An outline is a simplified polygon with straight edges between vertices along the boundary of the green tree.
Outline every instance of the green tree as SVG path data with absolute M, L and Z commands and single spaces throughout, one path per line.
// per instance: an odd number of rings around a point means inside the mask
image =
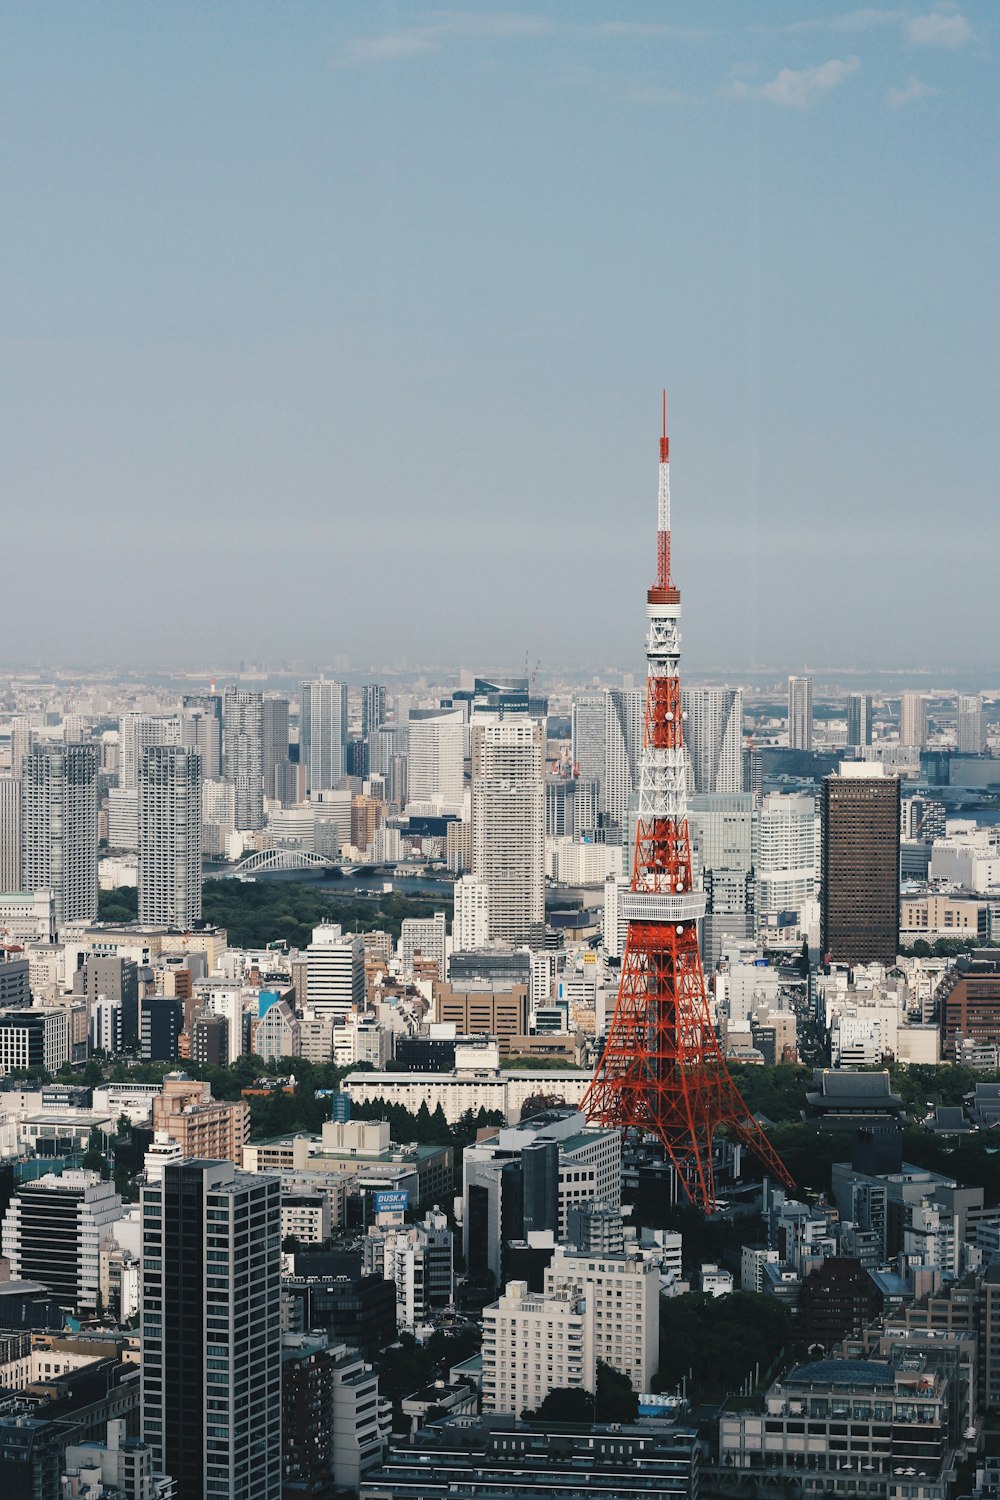
M 597 1366 L 596 1386 L 595 1419 L 603 1422 L 631 1423 L 635 1421 L 638 1414 L 639 1400 L 629 1377 L 599 1360 Z
M 533 1410 L 527 1409 L 520 1414 L 525 1421 L 560 1423 L 583 1425 L 593 1422 L 594 1397 L 591 1392 L 578 1388 L 554 1388 L 547 1393 L 540 1406 Z

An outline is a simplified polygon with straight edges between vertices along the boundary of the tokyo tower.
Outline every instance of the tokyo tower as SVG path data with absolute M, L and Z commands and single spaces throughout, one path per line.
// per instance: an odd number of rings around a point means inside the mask
M 618 996 L 605 1047 L 581 1107 L 592 1121 L 654 1137 L 662 1142 L 690 1201 L 709 1215 L 716 1209 L 712 1146 L 714 1132 L 721 1126 L 755 1153 L 772 1176 L 791 1188 L 794 1182 L 739 1093 L 729 1073 L 710 1018 L 696 926 L 705 909 L 704 894 L 693 889 L 691 853 L 687 818 L 679 662 L 680 593 L 671 580 L 669 460 L 665 392 L 660 450 L 656 582 L 647 593 L 647 690 L 637 829 L 630 889 L 622 898 L 627 935 Z

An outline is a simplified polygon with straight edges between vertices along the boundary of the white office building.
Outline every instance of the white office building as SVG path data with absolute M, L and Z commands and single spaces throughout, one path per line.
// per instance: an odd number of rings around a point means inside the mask
M 756 909 L 759 917 L 783 911 L 799 911 L 817 896 L 819 873 L 820 827 L 815 798 L 808 796 L 770 793 L 763 797 L 758 814 L 756 863 L 757 885 Z
M 363 939 L 359 936 L 345 935 L 339 923 L 317 926 L 313 931 L 313 940 L 306 951 L 308 1008 L 314 1017 L 336 1023 L 342 1021 L 353 1007 L 363 1008 L 365 992 L 364 955 Z
M 463 805 L 466 731 L 465 715 L 461 709 L 410 710 L 408 725 L 407 772 L 407 802 L 412 806 L 419 805 L 442 810 L 460 812 Z
M 58 1305 L 71 1311 L 95 1309 L 100 1288 L 100 1243 L 122 1214 L 122 1201 L 111 1182 L 104 1182 L 96 1171 L 67 1169 L 62 1174 L 48 1173 L 31 1182 L 22 1183 L 11 1200 L 3 1219 L 2 1253 L 10 1262 L 10 1279 L 42 1282 Z

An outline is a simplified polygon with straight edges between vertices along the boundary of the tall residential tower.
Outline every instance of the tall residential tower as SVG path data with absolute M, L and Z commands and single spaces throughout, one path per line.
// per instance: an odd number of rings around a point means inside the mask
M 97 747 L 82 745 L 35 745 L 24 757 L 22 765 L 22 877 L 24 889 L 53 891 L 57 928 L 68 921 L 91 921 L 97 916 Z
M 143 751 L 139 779 L 139 870 L 138 913 L 140 922 L 189 930 L 201 916 L 201 764 L 198 752 L 178 746 L 154 745 Z

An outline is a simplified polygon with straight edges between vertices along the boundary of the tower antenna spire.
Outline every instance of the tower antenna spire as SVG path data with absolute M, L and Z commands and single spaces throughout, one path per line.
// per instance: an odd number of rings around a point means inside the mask
M 694 888 L 686 799 L 686 772 L 679 662 L 680 594 L 670 575 L 670 508 L 666 397 L 664 390 L 658 504 L 657 579 L 647 595 L 647 691 L 637 824 L 630 890 L 621 897 L 627 932 L 618 997 L 601 1058 L 582 1104 L 591 1121 L 659 1139 L 673 1167 L 680 1190 L 708 1215 L 716 1210 L 714 1134 L 721 1127 L 757 1155 L 771 1176 L 791 1188 L 794 1182 L 730 1077 L 712 1022 L 696 928 L 707 907 L 704 894 Z

